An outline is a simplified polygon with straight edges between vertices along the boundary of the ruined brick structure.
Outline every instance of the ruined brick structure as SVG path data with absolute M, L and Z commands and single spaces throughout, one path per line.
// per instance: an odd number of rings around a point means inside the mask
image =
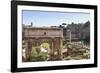
M 43 42 L 49 43 L 50 47 L 50 54 L 51 58 L 50 56 L 51 59 L 58 58 L 58 59 L 61 58 L 61 51 L 62 47 L 61 49 L 62 45 L 63 31 L 61 28 L 47 27 L 36 27 L 26 26 L 28 27 L 24 26 L 23 29 L 23 40 L 25 41 L 26 55 L 27 58 L 30 53 L 33 45 L 34 46 L 39 46 L 43 43 L 45 43 Z M 57 52 L 56 56 L 55 53 L 55 52 Z

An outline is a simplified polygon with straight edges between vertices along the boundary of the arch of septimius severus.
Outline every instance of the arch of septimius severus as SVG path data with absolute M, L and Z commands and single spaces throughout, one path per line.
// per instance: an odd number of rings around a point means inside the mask
M 50 46 L 50 51 L 49 49 L 50 53 L 50 57 L 52 60 L 56 58 L 56 59 L 60 59 L 62 54 L 61 52 L 62 46 L 63 31 L 61 28 L 51 27 L 25 27 L 24 26 L 23 31 L 24 29 L 23 34 L 24 32 L 23 37 L 24 38 L 26 45 L 26 58 L 30 53 L 33 45 L 34 46 L 39 46 L 43 43 L 45 42 L 49 44 Z M 56 56 L 55 54 L 56 52 Z

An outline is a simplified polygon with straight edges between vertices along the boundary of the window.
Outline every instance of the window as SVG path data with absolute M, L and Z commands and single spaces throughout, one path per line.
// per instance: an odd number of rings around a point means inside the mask
M 46 35 L 46 32 L 44 32 L 44 35 Z

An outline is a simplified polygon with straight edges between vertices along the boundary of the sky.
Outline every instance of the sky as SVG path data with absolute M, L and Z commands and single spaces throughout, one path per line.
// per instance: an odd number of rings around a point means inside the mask
M 88 13 L 83 13 L 69 12 L 55 12 L 51 11 L 53 12 L 47 11 L 37 11 L 33 10 L 31 11 L 27 10 L 23 10 L 22 13 L 22 24 L 29 25 L 30 25 L 32 21 L 34 27 L 42 27 L 47 26 L 45 27 L 54 26 L 58 26 L 62 24 L 62 23 L 71 24 L 72 22 L 77 23 L 84 23 L 89 20 L 90 20 L 90 14 Z

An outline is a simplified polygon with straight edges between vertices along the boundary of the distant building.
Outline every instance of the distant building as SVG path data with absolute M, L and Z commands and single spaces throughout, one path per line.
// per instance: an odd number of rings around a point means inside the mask
M 68 23 L 67 27 L 64 27 L 60 26 L 60 28 L 63 28 L 63 36 L 67 39 L 65 40 L 69 40 L 69 29 L 71 33 L 71 36 L 72 40 L 76 40 L 74 41 L 84 39 L 86 37 L 90 35 L 90 22 L 89 21 L 87 22 L 83 24 L 84 23 L 78 24 L 73 24 L 75 23 L 69 24 Z

